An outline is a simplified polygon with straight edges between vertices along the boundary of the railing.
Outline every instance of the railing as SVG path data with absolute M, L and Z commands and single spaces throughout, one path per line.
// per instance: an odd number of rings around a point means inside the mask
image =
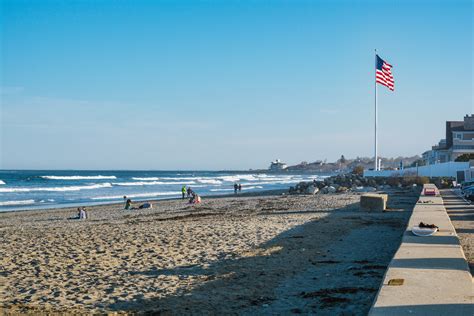
M 407 168 L 400 170 L 382 170 L 378 171 L 372 170 L 364 170 L 364 177 L 386 177 L 409 176 L 415 176 L 438 177 L 456 177 L 457 171 L 463 171 L 469 169 L 469 162 L 445 162 L 447 163 L 442 163 L 424 166 L 415 167 Z

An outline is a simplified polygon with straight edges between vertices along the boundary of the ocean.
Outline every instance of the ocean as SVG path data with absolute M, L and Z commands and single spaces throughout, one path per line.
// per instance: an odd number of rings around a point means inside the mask
M 0 211 L 37 209 L 122 202 L 125 195 L 135 201 L 142 201 L 150 199 L 162 199 L 177 198 L 181 196 L 181 189 L 183 185 L 190 186 L 194 191 L 203 196 L 233 193 L 233 183 L 241 183 L 243 192 L 279 189 L 286 189 L 298 182 L 324 178 L 324 175 L 308 174 L 234 172 L 214 171 L 88 171 L 59 170 L 50 171 L 0 170 Z

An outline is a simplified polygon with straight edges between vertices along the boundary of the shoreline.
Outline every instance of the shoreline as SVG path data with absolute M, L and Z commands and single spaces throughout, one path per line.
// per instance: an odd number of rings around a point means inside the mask
M 47 205 L 43 206 L 35 206 L 31 208 L 24 209 L 8 210 L 2 211 L 0 208 L 0 214 L 22 212 L 47 210 L 51 211 L 68 209 L 80 207 L 114 206 L 122 205 L 123 207 L 124 202 L 119 202 L 115 201 L 113 202 L 94 202 L 74 203 L 58 205 L 51 205 L 49 208 Z M 280 195 L 289 191 L 289 189 L 271 189 L 267 190 L 263 190 L 251 192 L 241 192 L 236 194 L 232 194 L 224 193 L 221 195 L 217 194 L 205 195 L 199 195 L 202 197 L 207 199 L 211 199 L 231 197 L 238 197 L 267 196 Z M 131 203 L 145 202 L 149 202 L 158 203 L 162 201 L 174 201 L 183 200 L 182 198 L 178 197 L 174 198 L 164 198 L 158 199 L 154 198 L 150 199 L 133 199 Z M 186 200 L 190 198 L 183 199 Z

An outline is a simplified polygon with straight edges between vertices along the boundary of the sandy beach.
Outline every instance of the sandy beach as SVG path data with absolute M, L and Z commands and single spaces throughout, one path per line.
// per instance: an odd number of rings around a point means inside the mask
M 359 194 L 351 193 L 303 196 L 269 195 L 204 199 L 202 204 L 193 206 L 181 200 L 153 202 L 153 209 L 125 211 L 120 204 L 88 207 L 89 220 L 67 220 L 77 212 L 73 208 L 0 213 L 1 262 L 0 305 L 4 314 L 24 313 L 77 312 L 91 313 L 118 312 L 131 313 L 151 311 L 167 314 L 320 314 L 325 315 L 344 314 L 365 315 L 369 309 L 387 266 L 398 247 L 413 206 L 417 199 L 417 192 L 410 191 L 389 191 L 389 212 L 373 213 L 361 211 L 358 206 Z

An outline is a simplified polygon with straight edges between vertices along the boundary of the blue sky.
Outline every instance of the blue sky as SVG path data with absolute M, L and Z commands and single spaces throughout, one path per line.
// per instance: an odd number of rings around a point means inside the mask
M 445 120 L 460 120 L 465 114 L 473 112 L 473 1 L 107 1 L 38 1 L 2 0 L 0 21 L 1 47 L 0 85 L 1 101 L 0 168 L 66 169 L 232 169 L 265 168 L 275 157 L 291 163 L 321 159 L 335 160 L 343 153 L 346 157 L 373 156 L 374 72 L 374 48 L 394 67 L 395 93 L 379 85 L 380 153 L 384 156 L 420 154 L 443 137 Z

